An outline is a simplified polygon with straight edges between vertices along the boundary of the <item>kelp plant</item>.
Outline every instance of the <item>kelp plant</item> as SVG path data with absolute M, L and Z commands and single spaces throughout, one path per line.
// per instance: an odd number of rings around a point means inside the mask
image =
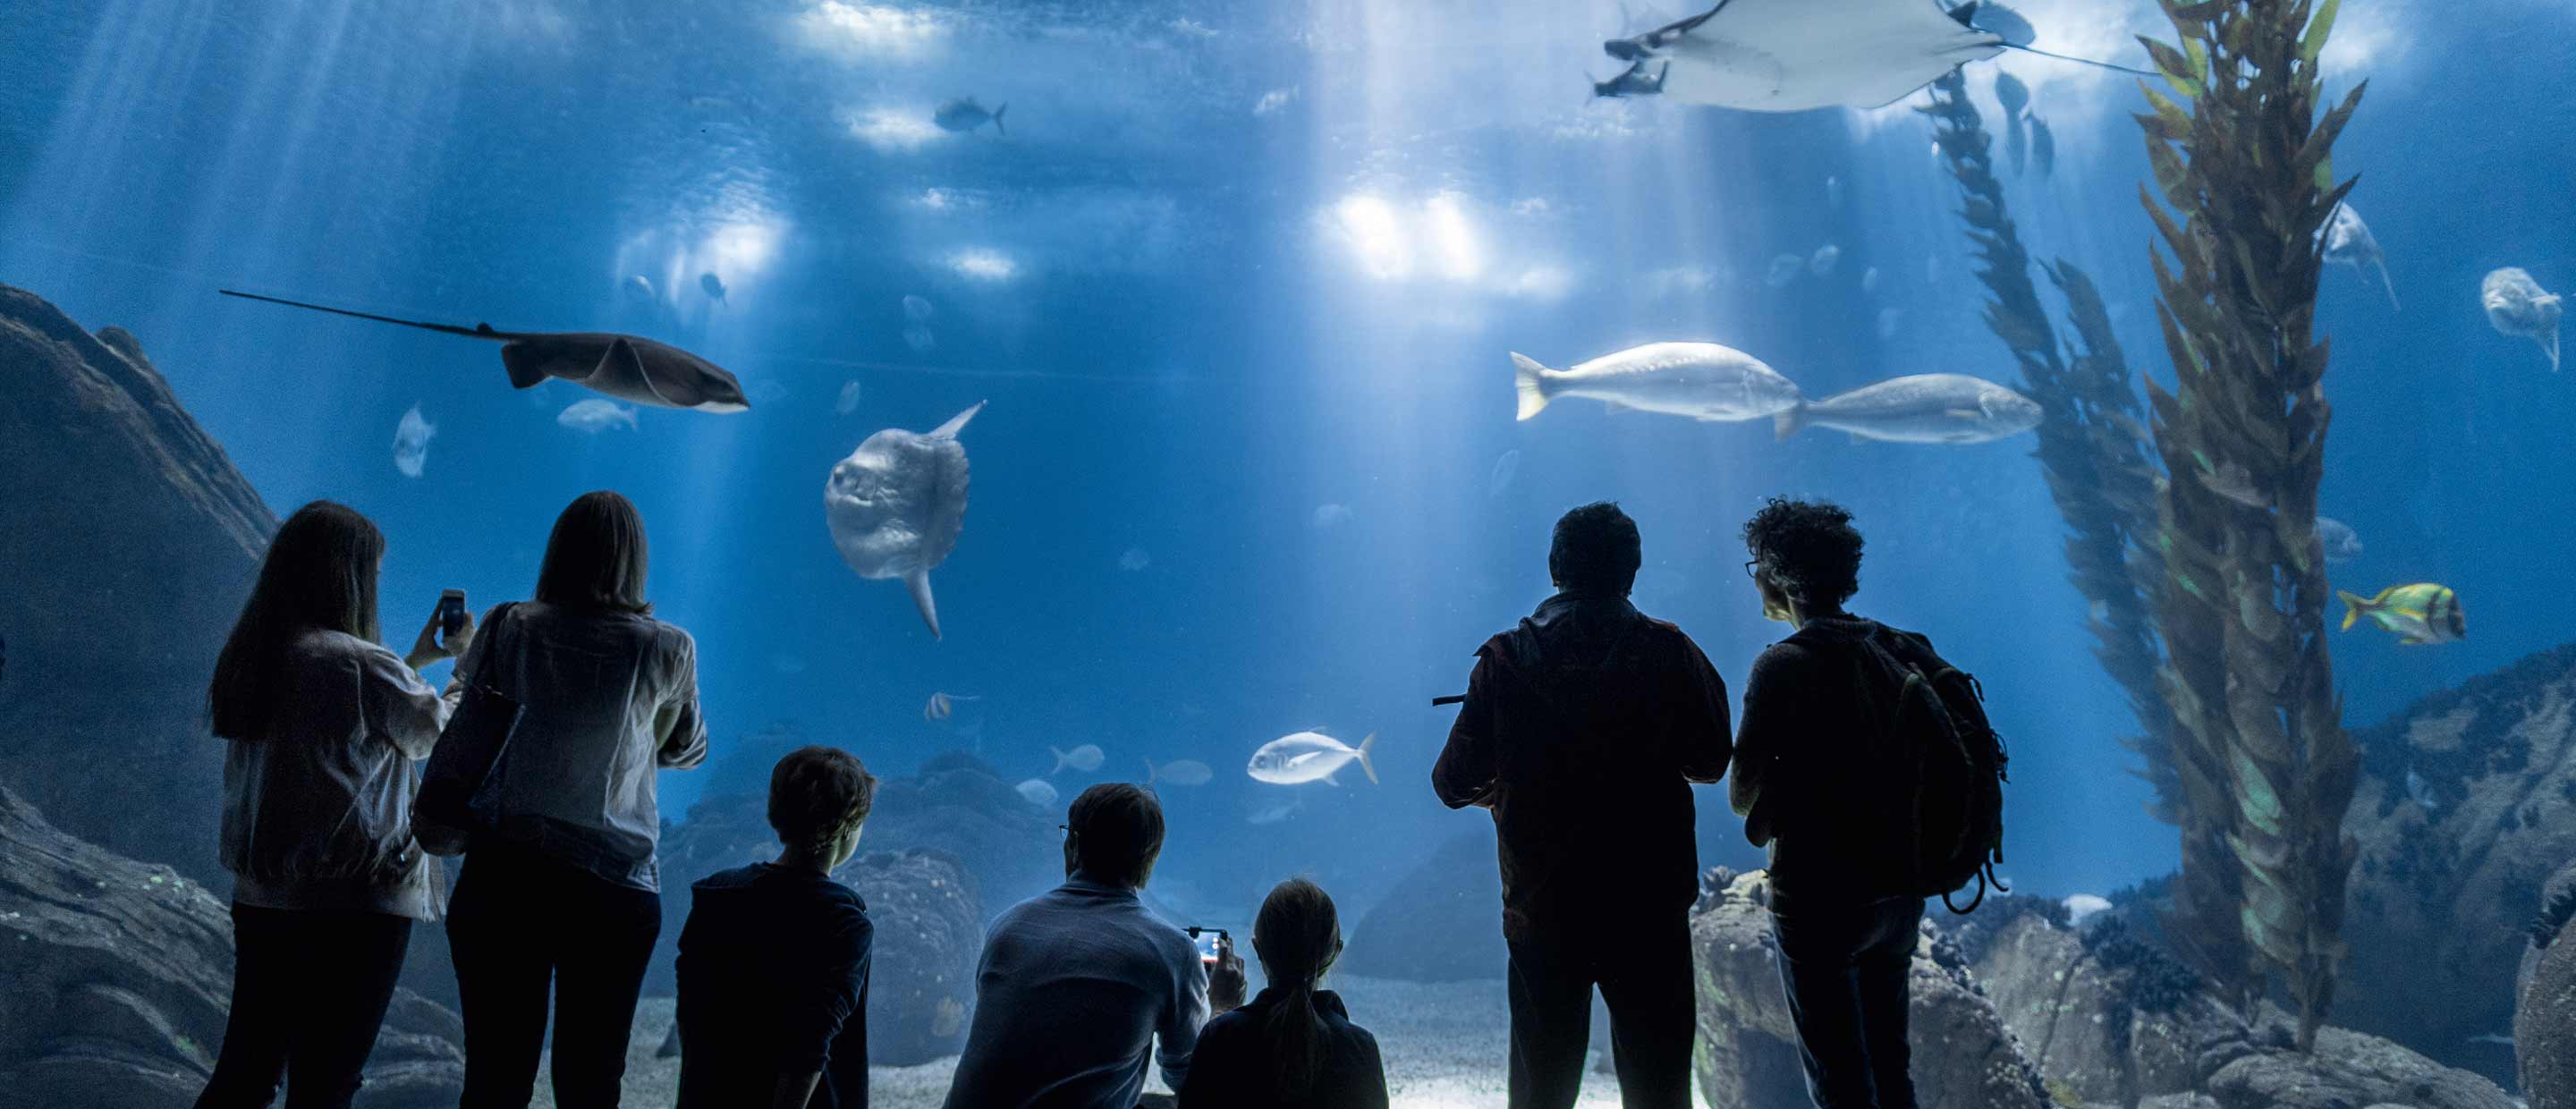
M 2081 342 L 2061 344 L 2029 272 L 2031 265 L 1992 163 L 1992 138 L 1968 96 L 1961 71 L 1954 70 L 1931 84 L 1932 103 L 1917 109 L 1934 119 L 1936 144 L 1963 193 L 1962 215 L 1982 266 L 1976 274 L 1989 292 L 1984 322 L 2009 348 L 2022 372 L 2025 390 L 2044 412 L 2036 451 L 2055 504 L 2071 530 L 2064 547 L 2072 582 L 2090 604 L 2095 658 L 2124 690 L 2142 733 L 2127 744 L 2143 758 L 2139 774 L 2155 785 L 2157 817 L 2179 823 L 2182 792 L 2170 747 L 2173 726 L 2159 686 L 2161 653 L 2153 621 L 2164 580 L 2161 555 L 2152 543 L 2157 526 L 2156 464 L 2148 447 L 2144 412 L 2104 305 L 2090 277 L 2063 258 L 2043 268 L 2067 303 L 2069 324 Z
M 2185 866 L 2169 933 L 2245 1005 L 2277 974 L 2299 1011 L 2299 1044 L 2309 1049 L 2330 1005 L 2343 944 L 2339 937 L 2354 846 L 2340 828 L 2354 791 L 2358 759 L 2342 724 L 2323 632 L 2327 582 L 2315 518 L 2330 411 L 2322 384 L 2329 348 L 2310 339 L 2321 261 L 2315 235 L 2353 185 L 2334 183 L 2330 147 L 2360 102 L 2362 86 L 2321 117 L 2318 57 L 2334 22 L 2335 0 L 2161 0 L 2180 46 L 2142 39 L 2175 97 L 2145 88 L 2153 113 L 2139 116 L 2160 196 L 2141 196 L 2166 249 L 2154 253 L 2159 321 L 2177 381 L 2172 393 L 2149 383 L 2156 446 L 2170 477 L 2161 500 L 2167 581 L 2159 617 L 2168 659 L 2163 689 L 2177 726 L 2174 742 L 2183 793 Z M 2233 874 L 2207 865 L 2232 853 Z

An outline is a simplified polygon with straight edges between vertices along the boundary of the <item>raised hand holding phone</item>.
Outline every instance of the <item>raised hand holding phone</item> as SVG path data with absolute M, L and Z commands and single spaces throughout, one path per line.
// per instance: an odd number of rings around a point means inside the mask
M 441 660 L 460 656 L 470 643 L 474 630 L 474 620 L 467 606 L 464 590 L 450 589 L 442 592 L 441 599 L 422 628 L 405 662 L 416 670 Z

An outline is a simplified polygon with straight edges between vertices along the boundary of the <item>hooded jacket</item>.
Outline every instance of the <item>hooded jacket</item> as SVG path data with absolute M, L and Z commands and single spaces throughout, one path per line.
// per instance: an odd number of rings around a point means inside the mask
M 1695 809 L 1690 784 L 1720 781 L 1731 759 L 1730 718 L 1725 684 L 1702 652 L 1676 625 L 1646 617 L 1623 598 L 1560 594 L 1479 650 L 1466 701 L 1433 772 L 1433 785 L 1446 805 L 1488 807 L 1496 822 L 1507 938 L 1625 911 L 1683 911 L 1697 895 Z

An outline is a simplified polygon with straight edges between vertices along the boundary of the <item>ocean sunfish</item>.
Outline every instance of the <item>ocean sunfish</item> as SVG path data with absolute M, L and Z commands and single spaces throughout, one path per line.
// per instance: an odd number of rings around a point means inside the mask
M 1964 444 L 1988 442 L 2032 429 L 2041 421 L 2040 406 L 2015 391 L 1982 379 L 1954 374 L 1931 374 L 1899 377 L 1780 411 L 1774 418 L 1777 437 L 1785 439 L 1807 425 L 1823 426 L 1861 437 L 1891 442 Z
M 968 457 L 956 436 L 985 405 L 980 401 L 928 434 L 888 428 L 872 435 L 832 468 L 824 494 L 827 527 L 837 549 L 851 569 L 870 580 L 901 579 L 907 584 L 923 620 L 936 640 L 941 634 L 928 573 L 950 556 L 962 531 L 969 481 Z
M 2525 337 L 2540 345 L 2549 359 L 2553 373 L 2560 367 L 2559 326 L 2563 309 L 2561 296 L 2546 291 L 2523 268 L 2507 267 L 2490 272 L 2482 282 L 2481 299 L 2491 324 L 2500 333 Z
M 2400 306 L 2388 274 L 2382 249 L 2356 209 L 2348 201 L 2338 205 L 2327 224 L 2319 229 L 2317 240 L 2322 258 L 2325 262 L 2350 266 L 2359 274 L 2367 267 L 2376 267 L 2394 311 Z
M 937 106 L 932 121 L 943 130 L 958 133 L 970 132 L 989 122 L 995 127 L 997 134 L 1008 134 L 1002 120 L 1007 108 L 1007 102 L 987 112 L 972 96 L 947 101 Z
M 2003 36 L 1976 29 L 1927 0 L 1722 0 L 1706 12 L 1639 35 L 1605 42 L 1605 52 L 1624 62 L 1671 61 L 1658 82 L 1661 95 L 1684 103 L 1758 111 L 1789 112 L 1840 106 L 1870 108 L 1900 100 L 1965 62 L 1991 58 L 2006 49 Z
M 643 337 L 618 333 L 559 333 L 498 331 L 483 323 L 473 328 L 408 320 L 229 290 L 218 290 L 224 295 L 502 343 L 501 357 L 512 386 L 526 390 L 555 377 L 638 405 L 719 413 L 745 412 L 750 405 L 738 379 L 731 373 L 690 352 Z
M 1338 785 L 1335 775 L 1353 762 L 1357 762 L 1372 784 L 1379 782 L 1369 757 L 1374 740 L 1373 732 L 1356 748 L 1318 731 L 1302 731 L 1267 743 L 1256 751 L 1247 768 L 1248 775 L 1258 782 L 1281 785 L 1296 785 L 1318 781 Z
M 1641 345 L 1557 371 L 1514 351 L 1510 356 L 1516 368 L 1517 419 L 1530 420 L 1555 399 L 1566 396 L 1589 397 L 1622 408 L 1687 416 L 1704 421 L 1741 421 L 1770 416 L 1797 406 L 1801 396 L 1795 384 L 1752 356 L 1715 343 L 1665 342 Z

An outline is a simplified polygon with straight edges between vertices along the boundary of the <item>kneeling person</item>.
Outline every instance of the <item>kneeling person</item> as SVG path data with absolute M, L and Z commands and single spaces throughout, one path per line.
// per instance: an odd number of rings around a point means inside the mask
M 809 745 L 782 758 L 772 774 L 767 817 L 785 847 L 777 861 L 717 873 L 694 884 L 692 907 L 678 944 L 678 1021 L 683 1052 L 679 1109 L 768 1106 L 772 1109 L 841 1109 L 868 1104 L 865 1019 L 873 929 L 860 896 L 828 873 L 853 855 L 877 785 L 857 758 L 840 749 Z

